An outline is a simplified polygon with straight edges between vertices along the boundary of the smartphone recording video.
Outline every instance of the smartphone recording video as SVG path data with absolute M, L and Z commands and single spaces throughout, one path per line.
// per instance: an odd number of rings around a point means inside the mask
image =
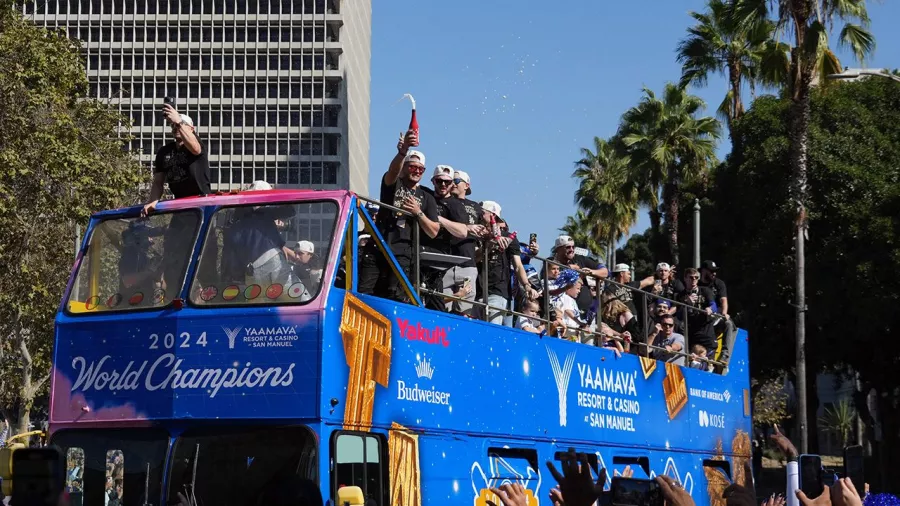
M 64 487 L 64 474 L 62 457 L 56 449 L 50 448 L 25 448 L 14 451 L 13 456 L 13 483 L 12 504 L 27 506 L 58 506 L 59 499 Z
M 865 496 L 864 458 L 863 447 L 858 444 L 853 446 L 849 446 L 844 449 L 844 477 L 849 478 L 856 489 L 861 498 Z
M 799 458 L 799 484 L 800 488 L 808 498 L 814 499 L 822 494 L 824 487 L 824 474 L 822 466 L 821 457 L 817 455 L 801 455 Z
M 658 484 L 655 480 L 649 480 L 619 477 L 613 477 L 611 485 L 611 506 L 663 506 L 664 499 Z

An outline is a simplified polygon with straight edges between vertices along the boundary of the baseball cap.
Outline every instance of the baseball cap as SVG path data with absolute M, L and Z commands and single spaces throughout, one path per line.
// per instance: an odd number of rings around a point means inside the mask
M 717 265 L 714 261 L 709 260 L 702 262 L 701 269 L 707 269 L 714 272 L 718 270 L 718 266 Z
M 657 264 L 656 269 L 657 271 L 662 270 L 670 270 L 670 265 L 664 262 L 662 262 Z
M 299 241 L 294 249 L 299 252 L 303 252 L 307 253 L 314 254 L 314 245 L 312 242 L 303 240 L 305 241 Z
M 491 212 L 499 218 L 501 214 L 501 208 L 499 204 L 493 201 L 484 201 L 480 204 L 483 210 Z
M 188 116 L 184 114 L 180 114 L 181 121 L 185 122 L 187 124 L 192 127 L 194 127 L 195 126 L 193 120 Z
M 560 247 L 567 246 L 574 246 L 574 240 L 570 236 L 566 235 L 561 235 L 556 238 L 555 243 L 553 249 L 554 250 Z
M 625 272 L 629 272 L 631 267 L 627 264 L 623 263 L 620 263 L 615 265 L 612 272 L 614 273 Z
M 446 180 L 453 180 L 454 169 L 448 165 L 437 165 L 434 171 L 433 178 L 441 179 Z
M 417 150 L 409 150 L 406 155 L 403 163 L 405 164 L 410 162 L 412 158 L 416 158 L 421 165 L 425 166 L 426 162 L 425 155 L 421 152 Z
M 466 172 L 462 171 L 454 171 L 454 178 L 460 179 L 464 182 L 470 187 L 466 191 L 466 195 L 471 195 L 471 187 L 470 176 Z

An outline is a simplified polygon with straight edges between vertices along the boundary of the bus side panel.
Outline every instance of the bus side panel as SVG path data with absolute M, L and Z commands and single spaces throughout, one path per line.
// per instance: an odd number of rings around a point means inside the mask
M 524 487 L 529 498 L 529 506 L 549 504 L 548 495 L 557 484 L 545 462 L 550 461 L 561 471 L 561 462 L 556 459 L 569 450 L 570 446 L 545 440 L 535 441 L 501 440 L 471 436 L 448 436 L 440 434 L 426 433 L 418 436 L 420 460 L 421 504 L 442 504 L 488 506 L 488 500 L 502 505 L 489 489 L 508 483 L 518 483 Z M 628 466 L 632 470 L 634 478 L 647 479 L 662 475 L 667 475 L 680 482 L 692 496 L 698 506 L 723 505 L 722 491 L 733 482 L 750 483 L 743 475 L 743 459 L 719 455 L 682 452 L 648 451 L 597 445 L 573 445 L 576 451 L 587 453 L 595 470 L 606 469 L 608 478 L 605 489 L 609 490 L 612 478 L 623 474 Z M 392 497 L 392 504 L 411 504 Z M 392 487 L 395 480 L 407 478 L 391 475 Z
M 553 438 L 567 441 L 715 453 L 716 448 L 750 455 L 749 381 L 746 357 L 746 334 L 741 331 L 730 372 L 723 376 L 626 354 L 618 358 L 611 350 L 530 334 L 522 331 L 364 295 L 356 295 L 333 289 L 324 314 L 322 368 L 327 374 L 323 377 L 321 414 L 330 422 L 362 430 L 375 426 L 388 430 L 394 423 L 408 429 L 530 438 Z

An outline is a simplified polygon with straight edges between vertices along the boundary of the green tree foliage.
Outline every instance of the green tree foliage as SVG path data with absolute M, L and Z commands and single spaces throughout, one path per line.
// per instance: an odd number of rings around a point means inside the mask
M 900 387 L 900 341 L 895 339 L 900 301 L 900 99 L 900 84 L 887 79 L 872 78 L 813 91 L 811 106 L 809 164 L 809 240 L 807 250 L 807 350 L 809 375 L 828 367 L 849 367 L 859 372 L 865 387 L 888 393 Z M 796 214 L 784 177 L 790 158 L 790 99 L 760 96 L 734 128 L 744 148 L 718 168 L 705 195 L 701 239 L 704 258 L 715 258 L 721 267 L 720 277 L 728 283 L 731 312 L 739 326 L 749 330 L 753 371 L 791 370 L 794 362 L 793 332 L 793 238 Z M 893 403 L 884 399 L 878 409 L 887 434 L 896 435 L 900 429 L 900 413 Z M 900 444 L 894 436 L 892 444 L 886 441 L 887 455 L 900 455 Z
M 838 437 L 842 447 L 848 445 L 853 429 L 856 424 L 857 417 L 857 413 L 848 400 L 842 399 L 836 404 L 826 407 L 824 411 L 824 415 L 819 419 L 819 425 L 825 430 L 833 433 Z
M 50 370 L 54 316 L 72 264 L 76 224 L 85 224 L 91 212 L 135 202 L 140 175 L 140 164 L 122 147 L 127 138 L 128 121 L 111 106 L 86 97 L 87 80 L 79 46 L 62 34 L 38 28 L 7 4 L 0 8 L 0 263 L 5 271 L 0 276 L 0 406 L 7 412 L 15 411 L 20 431 L 27 426 L 33 401 L 47 386 Z
M 650 228 L 643 233 L 631 235 L 623 247 L 618 249 L 616 253 L 617 262 L 626 263 L 633 267 L 635 279 L 640 279 L 653 274 L 655 270 L 654 257 L 651 250 L 650 241 L 652 234 Z
M 619 134 L 630 158 L 631 175 L 630 179 L 637 188 L 640 195 L 661 193 L 669 249 L 668 262 L 679 264 L 679 214 L 683 185 L 704 176 L 715 163 L 715 146 L 720 134 L 720 124 L 715 118 L 699 115 L 706 105 L 701 99 L 688 93 L 683 87 L 667 83 L 660 97 L 646 87 L 640 102 L 623 114 Z M 657 225 L 651 220 L 652 230 Z
M 784 389 L 783 377 L 768 378 L 760 383 L 754 381 L 755 392 L 753 398 L 753 420 L 755 426 L 762 427 L 771 427 L 777 424 L 783 424 L 784 420 L 790 417 L 788 409 L 788 396 Z

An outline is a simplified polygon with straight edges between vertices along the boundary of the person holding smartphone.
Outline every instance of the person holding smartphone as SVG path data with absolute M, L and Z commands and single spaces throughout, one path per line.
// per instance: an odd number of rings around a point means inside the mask
M 207 151 L 197 135 L 193 121 L 189 116 L 179 113 L 174 106 L 174 100 L 166 98 L 163 108 L 163 113 L 170 126 L 174 140 L 158 150 L 154 163 L 154 172 L 149 201 L 142 210 L 142 215 L 147 216 L 154 211 L 163 193 L 165 183 L 169 184 L 170 191 L 176 199 L 207 194 L 210 194 L 210 169 Z

